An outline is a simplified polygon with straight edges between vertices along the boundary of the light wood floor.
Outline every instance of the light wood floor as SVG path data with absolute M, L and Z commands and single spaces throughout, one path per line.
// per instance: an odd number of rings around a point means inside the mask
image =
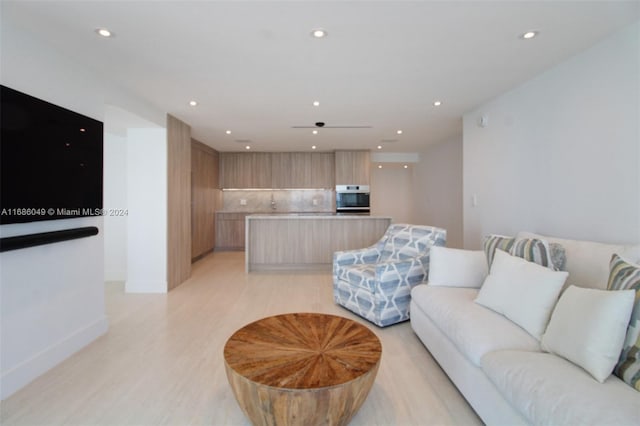
M 356 425 L 473 425 L 482 423 L 447 378 L 406 323 L 379 329 L 333 303 L 330 273 L 265 274 L 244 272 L 244 254 L 237 252 L 214 253 L 194 264 L 192 278 L 167 295 L 146 295 L 124 294 L 122 283 L 107 283 L 106 288 L 107 313 L 111 326 L 107 334 L 1 403 L 0 424 L 5 425 L 185 425 L 196 424 L 219 425 L 249 425 L 232 394 L 225 375 L 222 355 L 224 343 L 234 331 L 249 322 L 263 317 L 286 312 L 321 312 L 340 315 L 358 320 L 372 329 L 382 341 L 383 353 L 379 373 L 370 394 L 351 424 Z

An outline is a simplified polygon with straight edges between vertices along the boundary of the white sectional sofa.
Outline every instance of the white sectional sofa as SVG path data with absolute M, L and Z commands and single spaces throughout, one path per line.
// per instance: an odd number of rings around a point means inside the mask
M 484 422 L 489 425 L 518 425 L 529 424 L 552 425 L 640 425 L 640 392 L 614 375 L 609 375 L 602 384 L 581 367 L 558 355 L 547 352 L 540 340 L 503 315 L 475 302 L 481 285 L 488 272 L 487 261 L 482 266 L 482 253 L 452 276 L 463 275 L 463 286 L 422 284 L 413 288 L 410 309 L 410 320 L 413 330 Z M 619 246 L 590 242 L 560 239 L 521 232 L 517 237 L 536 238 L 561 245 L 565 249 L 567 278 L 564 289 L 571 285 L 580 287 L 606 290 L 609 277 L 609 263 L 614 252 L 637 264 L 640 259 L 640 246 Z M 469 285 L 469 280 L 476 281 L 476 285 Z

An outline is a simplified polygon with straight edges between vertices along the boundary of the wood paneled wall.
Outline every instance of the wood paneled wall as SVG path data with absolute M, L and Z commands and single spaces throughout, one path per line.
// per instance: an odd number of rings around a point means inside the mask
M 215 213 L 221 200 L 219 185 L 219 153 L 211 147 L 192 139 L 191 144 L 191 169 L 192 173 L 191 214 L 191 257 L 192 261 L 213 250 L 216 238 L 215 229 Z
M 167 226 L 167 274 L 168 290 L 173 289 L 190 277 L 191 270 L 191 147 L 190 126 L 171 115 L 167 115 L 167 157 L 168 177 L 167 200 L 168 209 Z

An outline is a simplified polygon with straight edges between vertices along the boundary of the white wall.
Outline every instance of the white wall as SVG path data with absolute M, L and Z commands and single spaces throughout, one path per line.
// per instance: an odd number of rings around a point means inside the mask
M 80 218 L 65 220 L 0 226 L 0 236 L 18 235 L 83 226 L 97 226 L 100 231 L 98 236 L 8 252 L 0 254 L 0 394 L 3 399 L 108 330 L 105 315 L 103 279 L 104 275 L 103 218 Z M 35 39 L 18 25 L 3 17 L 0 27 L 0 49 L 2 56 L 0 63 L 0 76 L 2 84 L 103 121 L 105 103 L 109 102 L 132 111 L 160 125 L 164 125 L 165 115 L 88 70 L 79 58 L 69 58 L 58 53 L 44 42 Z
M 155 129 L 129 129 L 127 133 L 127 175 L 128 179 L 127 198 L 128 215 L 127 220 L 127 274 L 125 288 L 127 292 L 151 293 L 167 293 L 167 279 L 167 129 Z
M 635 24 L 612 36 L 593 47 L 549 70 L 537 78 L 464 115 L 464 245 L 468 248 L 479 247 L 483 235 L 490 233 L 512 234 L 524 229 L 563 237 L 619 243 L 640 242 L 640 24 Z M 487 128 L 478 127 L 477 120 L 484 114 L 488 119 Z M 472 206 L 472 195 L 477 195 L 478 206 Z
M 371 214 L 378 216 L 391 216 L 393 223 L 412 223 L 414 204 L 414 194 L 412 174 L 411 169 L 415 166 L 411 164 L 409 169 L 404 169 L 401 164 L 396 164 L 389 163 L 382 164 L 383 168 L 379 169 L 376 164 L 372 164 L 371 175 L 371 191 L 370 196 Z
M 127 138 L 110 133 L 105 133 L 104 142 L 104 191 L 103 195 L 104 207 L 107 213 L 104 217 L 104 281 L 125 281 L 127 274 L 127 222 L 128 218 L 127 199 Z
M 447 230 L 447 247 L 463 248 L 463 212 L 462 208 L 463 188 L 462 135 L 436 145 L 429 146 L 420 153 L 420 162 L 414 167 L 415 197 L 414 223 L 441 227 Z

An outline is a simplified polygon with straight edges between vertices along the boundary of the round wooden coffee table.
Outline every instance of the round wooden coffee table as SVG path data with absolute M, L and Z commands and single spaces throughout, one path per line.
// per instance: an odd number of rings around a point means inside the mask
M 372 386 L 380 363 L 382 349 L 380 341 L 372 331 L 357 322 L 338 316 L 313 313 L 292 313 L 268 317 L 249 324 L 235 332 L 226 343 L 224 350 L 226 374 L 240 407 L 254 425 L 346 425 L 364 402 Z

